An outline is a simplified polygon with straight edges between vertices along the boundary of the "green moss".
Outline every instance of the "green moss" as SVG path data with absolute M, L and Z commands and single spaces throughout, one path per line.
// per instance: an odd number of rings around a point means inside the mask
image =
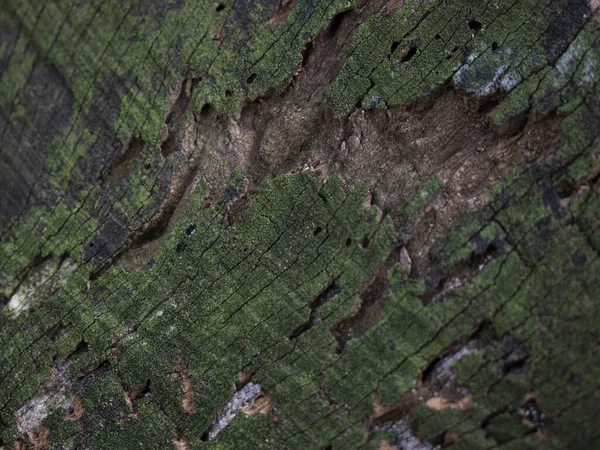
M 427 181 L 422 185 L 412 201 L 405 207 L 405 212 L 408 217 L 412 217 L 416 214 L 421 212 L 427 206 L 434 201 L 438 194 L 443 189 L 443 180 L 436 177 Z
M 45 165 L 51 183 L 56 190 L 56 198 L 47 198 L 44 207 L 30 207 L 19 219 L 19 223 L 4 240 L 6 258 L 0 261 L 2 283 L 11 283 L 34 256 L 74 250 L 75 245 L 47 245 L 47 241 L 85 245 L 100 229 L 100 224 L 85 218 L 109 215 L 118 210 L 118 221 L 132 230 L 145 221 L 157 207 L 166 191 L 168 180 L 157 187 L 156 174 L 170 171 L 170 167 L 147 171 L 141 164 L 136 165 L 128 185 L 110 193 L 119 198 L 115 208 L 106 203 L 106 194 L 99 189 L 82 187 L 122 151 L 116 141 L 106 143 L 107 134 L 123 142 L 134 136 L 154 148 L 164 136 L 169 108 L 179 94 L 184 76 L 195 79 L 191 110 L 187 112 L 183 127 L 204 104 L 211 104 L 221 114 L 235 114 L 245 99 L 253 99 L 282 84 L 301 62 L 300 50 L 307 41 L 326 25 L 335 12 L 352 5 L 348 0 L 319 4 L 299 2 L 281 25 L 266 24 L 272 12 L 257 4 L 245 13 L 234 8 L 231 2 L 225 2 L 218 12 L 213 2 L 171 2 L 159 7 L 147 5 L 140 15 L 139 6 L 112 1 L 73 2 L 61 1 L 44 6 L 32 2 L 10 3 L 1 21 L 22 27 L 13 55 L 0 80 L 0 105 L 13 102 L 12 117 L 27 120 L 34 111 L 24 111 L 18 100 L 26 93 L 28 79 L 35 76 L 34 69 L 44 67 L 55 71 L 70 90 L 61 96 L 73 95 L 73 111 L 70 120 L 51 143 Z M 88 122 L 98 112 L 107 123 L 105 129 L 97 129 Z M 213 39 L 219 33 L 223 38 Z
M 553 36 L 551 45 L 543 38 L 550 28 L 561 21 L 561 14 L 570 7 L 567 1 L 545 2 L 544 7 L 532 0 L 521 0 L 514 4 L 500 3 L 493 7 L 486 3 L 475 5 L 457 1 L 406 2 L 393 14 L 375 15 L 362 24 L 353 39 L 349 57 L 329 92 L 339 117 L 358 107 L 367 109 L 406 104 L 423 96 L 451 80 L 475 97 L 485 97 L 504 92 L 509 93 L 523 81 L 537 78 L 546 65 L 552 66 L 558 49 L 566 48 L 571 42 L 571 36 L 577 33 L 577 23 L 564 23 L 562 34 Z M 576 5 L 582 16 L 588 11 L 586 5 Z M 584 21 L 581 16 L 572 21 Z M 587 73 L 594 73 L 590 65 Z M 530 94 L 535 87 L 532 82 Z
M 322 183 L 305 173 L 281 176 L 266 183 L 238 222 L 226 223 L 225 211 L 244 186 L 244 174 L 237 169 L 211 208 L 202 203 L 211 187 L 202 182 L 190 199 L 184 216 L 146 266 L 130 273 L 115 265 L 90 281 L 90 272 L 96 267 L 88 249 L 102 232 L 109 222 L 136 229 L 153 213 L 178 161 L 175 154 L 159 168 L 159 143 L 170 98 L 178 88 L 183 67 L 202 77 L 194 92 L 193 109 L 210 102 L 221 113 L 233 113 L 245 98 L 254 98 L 282 82 L 298 64 L 300 46 L 346 3 L 315 5 L 299 2 L 281 26 L 264 25 L 270 11 L 256 6 L 241 31 L 228 19 L 224 21 L 225 43 L 209 39 L 221 17 L 234 11 L 230 3 L 218 15 L 211 4 L 201 20 L 193 3 L 144 22 L 134 14 L 125 14 L 120 5 L 96 2 L 100 14 L 78 4 L 69 5 L 71 18 L 56 42 L 71 41 L 82 23 L 95 24 L 99 34 L 83 39 L 87 50 L 74 55 L 66 43 L 50 46 L 65 11 L 53 4 L 44 12 L 31 2 L 16 12 L 27 28 L 37 12 L 44 27 L 35 38 L 38 52 L 49 52 L 73 86 L 77 109 L 68 128 L 55 140 L 45 168 L 54 174 L 55 201 L 29 209 L 0 250 L 5 287 L 37 256 L 57 258 L 67 254 L 79 264 L 61 289 L 39 306 L 4 323 L 0 333 L 0 429 L 5 443 L 16 437 L 14 413 L 50 377 L 55 358 L 67 358 L 85 409 L 82 425 L 63 420 L 61 410 L 45 419 L 58 443 L 91 448 L 166 448 L 176 435 L 175 426 L 198 448 L 209 447 L 202 437 L 218 411 L 232 399 L 232 388 L 240 372 L 250 372 L 276 406 L 267 416 L 239 416 L 217 436 L 219 448 L 376 448 L 383 438 L 392 443 L 399 436 L 370 427 L 375 392 L 383 405 L 394 406 L 413 388 L 416 380 L 437 356 L 449 354 L 469 339 L 478 349 L 454 364 L 457 386 L 473 396 L 474 405 L 469 409 L 436 411 L 419 402 L 405 418 L 421 437 L 436 441 L 447 431 L 459 434 L 456 448 L 491 448 L 501 445 L 523 448 L 588 448 L 595 435 L 583 426 L 596 416 L 598 367 L 593 336 L 599 313 L 595 298 L 599 267 L 598 192 L 593 185 L 573 193 L 567 202 L 558 198 L 557 185 L 568 176 L 584 181 L 597 164 L 590 127 L 598 114 L 585 73 L 586 57 L 576 45 L 590 46 L 587 26 L 565 55 L 570 76 L 586 81 L 571 89 L 568 82 L 548 85 L 565 93 L 563 131 L 555 161 L 515 169 L 492 189 L 487 206 L 459 218 L 430 251 L 431 273 L 447 278 L 431 302 L 425 300 L 435 287 L 424 275 L 412 280 L 404 268 L 394 267 L 387 275 L 386 303 L 380 318 L 359 338 L 349 339 L 341 354 L 331 328 L 355 311 L 363 289 L 399 240 L 388 218 L 378 223 L 376 208 L 363 212 L 364 186 L 345 194 L 340 177 Z M 419 97 L 456 75 L 455 82 L 474 95 L 486 95 L 490 69 L 514 61 L 504 78 L 524 80 L 506 100 L 502 121 L 531 108 L 544 113 L 544 101 L 532 87 L 551 81 L 550 50 L 539 43 L 547 22 L 554 21 L 564 4 L 556 1 L 540 11 L 531 1 L 500 9 L 454 1 L 443 8 L 434 2 L 407 3 L 389 18 L 373 17 L 360 27 L 348 60 L 331 91 L 339 114 L 361 100 L 366 107 L 400 104 Z M 101 135 L 85 125 L 85 116 L 93 107 L 92 93 L 111 72 L 138 80 L 119 101 L 113 131 L 122 137 L 137 136 L 145 142 L 140 160 L 134 163 L 130 177 L 104 190 L 91 184 L 80 167 Z M 519 411 L 532 390 L 546 415 L 555 418 L 549 436 L 542 441 L 522 420 Z M 181 381 L 171 375 L 181 359 L 186 363 L 195 388 L 197 412 L 190 416 L 183 410 Z M 442 180 L 431 178 L 406 210 L 407 217 L 420 213 L 442 189 Z M 521 367 L 508 364 L 507 336 L 525 346 L 526 357 Z M 124 37 L 135 33 L 135 54 L 123 56 Z M 146 387 L 148 391 L 129 405 L 122 394 Z M 335 292 L 317 307 L 310 302 L 332 285 Z M 199 38 L 186 40 L 176 52 L 170 40 L 177 34 Z M 410 44 L 418 48 L 410 61 L 396 62 Z M 163 186 L 156 183 L 158 170 L 167 172 Z M 454 74 L 469 55 L 476 55 L 460 73 Z M 164 33 L 154 40 L 158 21 L 164 23 Z M 468 26 L 475 19 L 484 25 L 478 32 Z M 456 45 L 458 54 L 443 53 Z M 492 42 L 504 50 L 493 53 Z
M 4 70 L 0 79 L 0 105 L 4 105 L 9 102 L 13 102 L 15 106 L 19 104 L 15 99 L 15 95 L 26 84 L 26 75 L 31 69 L 34 63 L 35 55 L 27 46 L 28 42 L 25 35 L 21 35 L 16 43 L 13 51 L 13 55 L 19 55 L 19 57 L 13 56 L 6 69 Z
M 362 212 L 364 188 L 345 196 L 336 177 L 322 186 L 306 174 L 281 177 L 266 185 L 239 223 L 226 227 L 221 220 L 225 206 L 243 182 L 243 173 L 233 173 L 231 187 L 211 210 L 199 207 L 206 191 L 199 190 L 190 201 L 187 212 L 149 267 L 130 274 L 113 267 L 87 289 L 85 278 L 71 280 L 61 293 L 27 316 L 27 323 L 40 324 L 23 335 L 22 318 L 9 322 L 1 334 L 28 345 L 36 341 L 36 354 L 51 364 L 52 354 L 67 355 L 82 339 L 89 345 L 89 352 L 73 359 L 72 372 L 108 359 L 110 372 L 91 375 L 81 392 L 89 422 L 103 420 L 86 439 L 84 446 L 107 440 L 118 446 L 126 442 L 141 442 L 150 448 L 173 437 L 175 423 L 197 445 L 216 412 L 231 399 L 231 387 L 240 371 L 255 371 L 254 379 L 274 400 L 279 423 L 272 423 L 272 416 L 237 417 L 218 438 L 222 448 L 247 448 L 238 439 L 248 429 L 254 430 L 249 447 L 275 446 L 310 447 L 330 442 L 340 449 L 372 442 L 360 421 L 372 413 L 373 392 L 379 393 L 382 404 L 394 405 L 411 387 L 427 362 L 489 320 L 493 324 L 477 337 L 482 348 L 456 363 L 457 383 L 474 394 L 475 406 L 464 411 L 447 410 L 436 412 L 420 404 L 414 417 L 423 436 L 437 439 L 441 430 L 458 432 L 460 445 L 484 448 L 500 443 L 521 426 L 503 432 L 503 421 L 491 421 L 487 432 L 477 427 L 497 410 L 517 411 L 530 388 L 529 376 L 541 380 L 535 384 L 548 414 L 559 409 L 564 396 L 585 391 L 587 383 L 572 387 L 551 374 L 564 364 L 555 357 L 566 352 L 579 372 L 594 380 L 594 363 L 586 360 L 589 340 L 563 340 L 563 335 L 572 333 L 569 317 L 578 317 L 581 307 L 587 308 L 584 331 L 593 325 L 598 308 L 585 301 L 600 268 L 596 257 L 577 228 L 565 226 L 570 216 L 556 213 L 548 204 L 547 185 L 535 182 L 537 170 L 516 172 L 510 182 L 496 188 L 491 200 L 502 205 L 489 226 L 472 232 L 470 241 L 496 242 L 501 249 L 444 301 L 422 305 L 423 281 L 409 281 L 404 270 L 391 271 L 388 304 L 382 319 L 361 338 L 350 340 L 339 356 L 329 327 L 352 312 L 359 292 L 395 240 L 389 224 L 377 224 L 375 214 Z M 198 391 L 198 411 L 190 422 L 180 405 L 179 382 L 169 376 L 179 358 L 185 359 Z M 504 352 L 498 341 L 507 334 L 526 344 L 529 357 L 525 372 L 504 374 Z M 287 336 L 311 315 L 306 301 L 320 292 L 335 278 L 341 290 L 317 311 L 318 321 L 296 338 Z M 134 402 L 140 418 L 119 421 L 119 408 L 129 408 L 121 393 L 142 387 L 150 380 L 150 395 Z M 15 390 L 10 381 L 1 387 L 13 392 L 8 408 L 16 408 L 35 390 L 39 379 L 32 379 Z M 32 361 L 5 353 L 14 380 L 21 380 Z M 44 330 L 59 318 L 72 326 L 53 343 Z M 590 199 L 572 204 L 573 214 L 586 218 L 598 205 Z M 73 424 L 53 425 L 67 441 Z M 367 250 L 356 245 L 365 234 L 371 237 Z M 476 223 L 489 214 L 485 208 L 471 218 Z M 453 259 L 455 265 L 471 254 L 462 252 Z M 582 298 L 581 306 L 563 299 Z M 453 233 L 464 240 L 460 226 Z M 506 420 L 520 421 L 513 412 Z M 548 326 L 554 332 L 539 335 Z M 154 433 L 141 433 L 149 425 Z M 434 251 L 451 251 L 439 246 Z

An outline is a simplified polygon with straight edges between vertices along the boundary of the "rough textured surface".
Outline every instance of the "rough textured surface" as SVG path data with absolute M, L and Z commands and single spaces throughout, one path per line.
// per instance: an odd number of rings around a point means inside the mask
M 566 0 L 242 1 L 2 1 L 0 13 L 0 448 L 439 449 L 503 448 L 584 449 L 599 447 L 600 359 L 600 198 L 599 194 L 600 76 L 600 18 L 597 1 Z

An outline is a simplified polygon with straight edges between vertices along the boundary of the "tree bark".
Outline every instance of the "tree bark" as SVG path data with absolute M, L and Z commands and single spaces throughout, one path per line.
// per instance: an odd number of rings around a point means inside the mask
M 1 0 L 0 21 L 0 448 L 353 449 L 591 449 L 600 445 L 600 332 L 600 188 L 600 87 L 600 4 L 595 0 L 331 0 L 152 0 Z

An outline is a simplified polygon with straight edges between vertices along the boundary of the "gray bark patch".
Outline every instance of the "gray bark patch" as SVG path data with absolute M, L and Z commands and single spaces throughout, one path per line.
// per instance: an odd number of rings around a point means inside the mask
M 203 437 L 210 442 L 215 442 L 218 435 L 225 427 L 229 425 L 242 409 L 251 405 L 259 393 L 261 388 L 260 384 L 250 382 L 236 392 L 234 394 L 231 400 L 219 413 Z

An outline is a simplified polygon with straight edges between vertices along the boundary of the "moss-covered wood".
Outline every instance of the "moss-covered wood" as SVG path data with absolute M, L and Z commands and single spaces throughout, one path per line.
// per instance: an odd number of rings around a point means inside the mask
M 600 445 L 600 333 L 600 203 L 599 180 L 600 90 L 600 4 L 587 0 L 270 1 L 24 1 L 0 0 L 0 448 L 352 449 L 590 449 Z

